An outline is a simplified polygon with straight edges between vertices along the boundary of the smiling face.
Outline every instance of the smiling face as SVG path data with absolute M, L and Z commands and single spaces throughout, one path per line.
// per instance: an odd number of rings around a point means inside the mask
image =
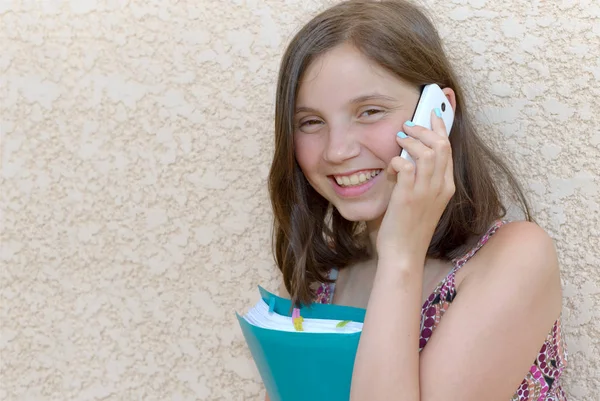
M 298 93 L 296 105 L 294 141 L 296 159 L 305 176 L 313 188 L 336 208 L 345 219 L 352 221 L 372 221 L 381 218 L 385 212 L 397 177 L 385 172 L 393 156 L 399 155 L 401 150 L 396 141 L 396 135 L 405 121 L 411 119 L 420 95 L 419 88 L 402 81 L 364 56 L 352 46 L 344 44 L 329 51 L 312 62 L 304 73 Z

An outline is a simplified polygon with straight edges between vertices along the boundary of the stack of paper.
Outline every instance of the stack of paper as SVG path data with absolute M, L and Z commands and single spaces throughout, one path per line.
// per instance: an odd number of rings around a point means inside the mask
M 291 332 L 297 331 L 293 324 L 292 317 L 278 314 L 275 311 L 269 312 L 269 306 L 262 298 L 244 317 L 247 322 L 255 326 L 267 329 L 280 331 Z M 346 320 L 303 318 L 302 323 L 303 333 L 356 333 L 362 330 L 363 323 Z

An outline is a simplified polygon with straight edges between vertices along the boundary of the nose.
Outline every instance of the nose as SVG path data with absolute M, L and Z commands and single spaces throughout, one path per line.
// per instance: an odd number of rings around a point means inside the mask
M 341 126 L 339 127 L 332 127 L 329 129 L 327 142 L 324 154 L 324 159 L 328 162 L 334 164 L 340 164 L 347 160 L 357 156 L 360 152 L 360 143 L 350 129 L 346 126 Z

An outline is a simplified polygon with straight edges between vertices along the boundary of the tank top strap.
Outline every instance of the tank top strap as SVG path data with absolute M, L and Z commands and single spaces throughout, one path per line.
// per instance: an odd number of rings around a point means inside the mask
M 334 280 L 333 282 L 329 284 L 329 294 L 328 298 L 327 303 L 332 303 L 334 295 L 337 277 L 339 272 L 337 268 L 335 267 L 334 267 L 330 269 L 329 274 L 329 278 L 330 280 Z
M 509 222 L 508 220 L 496 220 L 490 227 L 479 240 L 478 243 L 465 254 L 459 257 L 452 260 L 454 267 L 451 273 L 454 273 L 464 266 L 487 242 L 491 236 L 495 234 L 498 229 Z

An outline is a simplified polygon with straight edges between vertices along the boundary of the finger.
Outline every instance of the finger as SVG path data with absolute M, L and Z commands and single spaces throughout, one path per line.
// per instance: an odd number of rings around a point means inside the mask
M 408 136 L 402 132 L 397 133 L 397 142 L 400 146 L 402 148 L 406 150 L 412 158 L 415 161 L 422 157 L 423 153 L 429 148 L 423 143 L 417 139 Z
M 398 137 L 398 142 L 408 153 L 415 162 L 416 166 L 415 191 L 416 190 L 422 191 L 429 187 L 435 167 L 436 161 L 436 156 L 434 150 L 424 145 L 421 141 L 408 137 L 404 139 Z
M 404 127 L 404 131 L 410 136 L 422 142 L 427 146 L 432 148 L 442 139 L 448 139 L 446 135 L 441 134 L 446 131 L 442 120 L 432 110 L 431 114 L 432 124 L 432 129 L 429 129 L 422 126 L 415 125 L 410 121 L 405 122 Z M 442 127 L 438 126 L 441 122 Z
M 442 118 L 442 114 L 441 109 L 437 108 L 431 111 L 431 124 L 433 132 L 436 133 L 436 138 L 432 141 L 431 146 L 436 153 L 436 161 L 432 178 L 432 187 L 440 191 L 441 191 L 445 183 L 448 179 L 447 171 L 449 166 L 452 172 L 452 155 L 450 143 L 448 136 L 447 136 L 444 122 Z
M 442 111 L 438 108 L 434 108 L 431 113 L 431 123 L 432 131 L 436 133 L 439 137 L 447 138 L 448 136 L 444 121 L 442 117 Z
M 435 147 L 438 152 L 444 156 L 440 158 L 440 168 L 443 168 L 444 174 L 444 178 L 441 189 L 446 195 L 448 200 L 453 196 L 455 192 L 454 169 L 454 162 L 448 133 L 446 129 L 441 110 L 437 107 L 434 111 L 435 117 L 432 117 L 432 128 L 441 134 L 441 139 Z
M 432 110 L 431 121 L 432 130 L 438 134 L 438 140 L 431 146 L 435 149 L 437 157 L 435 171 L 432 180 L 432 186 L 443 196 L 449 200 L 454 193 L 455 189 L 452 151 L 440 108 Z
M 395 156 L 391 161 L 390 166 L 392 170 L 396 175 L 397 179 L 397 185 L 401 187 L 401 191 L 411 191 L 414 189 L 415 179 L 415 165 L 411 162 L 399 156 Z

